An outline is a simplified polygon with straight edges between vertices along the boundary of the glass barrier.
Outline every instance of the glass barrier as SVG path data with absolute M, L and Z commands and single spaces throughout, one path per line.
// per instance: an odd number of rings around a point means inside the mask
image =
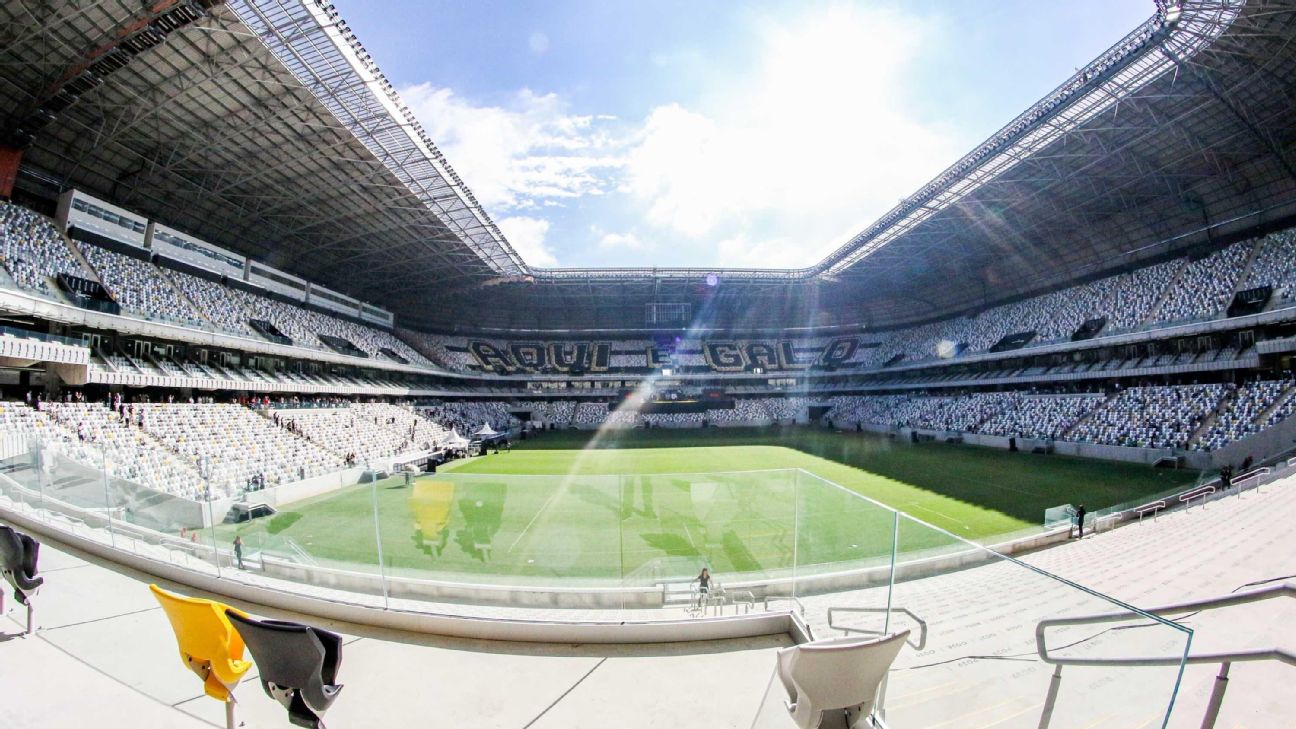
M 234 473 L 134 445 L 136 430 L 107 427 L 75 438 L 22 408 L 2 413 L 12 432 L 0 440 L 0 505 L 128 553 L 217 576 L 384 608 L 545 620 L 617 622 L 696 619 L 774 611 L 798 614 L 815 638 L 876 637 L 907 629 L 911 632 L 878 692 L 880 711 L 890 726 L 937 726 L 959 716 L 978 725 L 1083 727 L 1118 715 L 1117 725 L 1161 725 L 1177 689 L 1180 665 L 1136 669 L 1101 664 L 1108 659 L 1183 656 L 1192 632 L 951 534 L 801 470 L 633 475 L 527 475 L 405 471 L 377 461 L 275 488 L 260 488 L 256 474 Z M 754 725 L 787 725 L 784 683 L 773 675 Z M 1040 622 L 1113 612 L 1129 617 L 1117 623 L 1051 626 L 1036 635 Z M 708 569 L 706 591 L 698 577 Z
M 6 326 L 0 326 L 0 336 L 4 336 L 25 339 L 29 339 L 66 345 L 71 346 L 84 346 L 81 340 L 65 336 Z
M 887 726 L 1089 727 L 1097 725 L 1164 726 L 1176 694 L 1192 631 L 1169 621 L 1154 617 L 1017 560 L 1011 559 L 857 495 L 877 511 L 854 516 L 876 534 L 874 554 L 888 535 L 894 540 L 879 568 L 828 572 L 830 578 L 798 577 L 798 605 L 815 639 L 856 638 L 865 641 L 904 631 L 910 631 L 894 662 L 877 687 L 877 709 Z M 788 726 L 790 694 L 776 667 L 752 725 L 756 727 Z M 1036 635 L 1041 622 L 1109 613 L 1122 613 L 1120 622 L 1050 627 Z M 1175 665 L 1132 668 L 1102 662 L 1147 657 L 1170 658 Z M 822 485 L 815 476 L 803 475 L 801 502 L 817 498 L 814 491 Z M 804 522 L 798 539 L 803 543 L 815 540 Z M 1100 664 L 1061 667 L 1069 661 Z M 887 516 L 894 521 L 890 531 L 882 525 Z M 820 530 L 831 520 L 813 519 Z
M 340 594 L 354 594 L 353 602 L 386 606 L 385 584 L 375 522 L 375 492 L 381 489 L 388 474 L 374 465 L 364 463 L 343 474 L 327 474 L 278 488 L 265 488 L 261 473 L 241 473 L 236 476 L 238 497 L 210 500 L 210 536 L 222 555 L 221 563 L 231 569 L 230 578 L 244 580 L 267 578 L 338 590 Z

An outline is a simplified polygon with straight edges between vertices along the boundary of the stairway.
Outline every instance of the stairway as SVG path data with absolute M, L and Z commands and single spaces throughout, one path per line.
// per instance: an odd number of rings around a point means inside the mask
M 70 251 L 71 255 L 81 268 L 83 277 L 104 285 L 97 272 L 85 257 L 76 242 L 69 238 L 63 231 L 59 231 L 60 238 Z M 104 287 L 107 290 L 106 284 Z
M 1237 279 L 1234 283 L 1233 289 L 1229 297 L 1229 302 L 1224 305 L 1226 309 L 1236 294 L 1245 289 L 1252 269 L 1267 241 L 1267 238 L 1253 242 L 1247 259 Z
M 1185 271 L 1190 264 L 1184 257 L 1176 260 L 1179 265 L 1167 283 L 1158 295 L 1157 300 L 1149 309 L 1147 314 L 1139 323 L 1140 328 L 1154 322 L 1158 321 L 1160 311 L 1166 300 L 1176 288 Z
M 1266 422 L 1270 416 L 1289 401 L 1296 397 L 1296 382 L 1289 385 L 1283 393 L 1269 406 L 1260 412 L 1252 422 L 1254 424 L 1262 424 Z
M 1204 436 L 1224 412 L 1231 408 L 1236 398 L 1236 390 L 1229 390 L 1217 404 L 1215 408 L 1203 418 L 1190 434 L 1186 441 L 1186 447 L 1191 448 Z
M 175 296 L 187 303 L 190 309 L 198 314 L 201 320 L 212 326 L 213 329 L 222 329 L 207 314 L 204 308 L 200 306 L 182 290 L 172 277 L 172 272 L 160 267 L 158 269 L 162 278 L 166 280 Z M 230 296 L 229 303 L 237 307 L 242 311 L 241 305 Z M 243 310 L 241 318 L 246 319 L 248 315 Z M 221 284 L 212 282 L 214 286 Z

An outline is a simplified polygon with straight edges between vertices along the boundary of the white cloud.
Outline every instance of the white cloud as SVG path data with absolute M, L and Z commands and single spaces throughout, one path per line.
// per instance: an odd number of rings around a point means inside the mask
M 601 236 L 598 243 L 600 248 L 605 250 L 618 249 L 623 249 L 637 251 L 648 250 L 648 246 L 633 232 L 622 233 L 608 232 Z
M 719 241 L 716 245 L 717 260 L 726 266 L 750 268 L 802 268 L 818 260 L 820 254 L 809 251 L 804 246 L 798 246 L 795 241 L 780 237 L 763 237 L 755 241 L 744 233 Z
M 499 224 L 525 261 L 536 266 L 552 265 L 594 245 L 609 252 L 688 251 L 686 260 L 660 259 L 661 264 L 799 267 L 811 264 L 860 230 L 955 159 L 962 143 L 951 130 L 923 120 L 911 108 L 910 70 L 926 45 L 940 41 L 940 25 L 902 9 L 817 7 L 796 20 L 782 17 L 756 21 L 753 36 L 761 62 L 740 75 L 725 75 L 707 66 L 709 93 L 694 103 L 661 103 L 636 121 L 600 113 L 576 114 L 562 97 L 524 89 L 493 105 L 470 101 L 447 89 L 420 83 L 399 92 L 488 211 L 503 218 Z M 680 54 L 660 54 L 651 61 L 681 74 L 702 60 Z M 551 221 L 558 222 L 563 243 L 573 247 L 555 252 L 546 240 Z M 569 220 L 594 208 L 604 217 L 573 228 Z M 538 31 L 529 41 L 532 51 L 549 43 Z M 584 205 L 592 198 L 605 198 L 596 206 Z
M 620 166 L 610 134 L 601 128 L 603 120 L 569 113 L 566 104 L 555 94 L 537 94 L 526 88 L 512 95 L 501 105 L 479 105 L 461 97 L 452 90 L 423 84 L 402 88 L 398 92 L 482 204 L 492 213 L 534 208 L 558 200 L 601 194 L 607 189 L 607 172 Z
M 522 216 L 499 219 L 496 223 L 517 253 L 529 264 L 537 266 L 555 266 L 559 263 L 553 251 L 546 243 L 546 237 L 551 223 L 546 219 Z
M 917 120 L 905 107 L 910 94 L 904 83 L 906 70 L 937 30 L 931 22 L 890 10 L 834 8 L 782 26 L 771 21 L 760 27 L 765 62 L 748 78 L 738 80 L 695 109 L 669 103 L 652 110 L 628 159 L 623 187 L 641 203 L 647 221 L 666 234 L 680 235 L 706 246 L 710 240 L 723 264 L 738 258 L 752 265 L 807 265 L 845 241 L 842 230 L 858 231 L 953 160 L 957 146 L 947 131 Z

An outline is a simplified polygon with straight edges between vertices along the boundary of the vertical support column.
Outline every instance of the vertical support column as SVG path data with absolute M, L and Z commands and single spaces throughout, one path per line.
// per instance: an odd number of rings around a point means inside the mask
M 11 197 L 16 181 L 22 155 L 22 149 L 5 145 L 0 145 L 0 199 L 7 199 Z
M 1060 685 L 1062 667 L 1060 664 L 1056 666 L 1051 678 L 1039 724 L 1037 729 L 1047 729 L 1051 722 L 1051 718 L 1055 707 Z
M 1201 729 L 1213 729 L 1217 719 L 1228 684 L 1228 675 L 1232 662 L 1223 662 L 1215 680 L 1206 711 L 1201 724 Z

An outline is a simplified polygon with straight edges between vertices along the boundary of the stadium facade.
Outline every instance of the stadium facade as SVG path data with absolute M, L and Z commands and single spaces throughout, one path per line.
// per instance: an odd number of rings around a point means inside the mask
M 1069 540 L 1072 510 L 1010 515 L 960 493 L 892 492 L 933 524 L 834 483 L 809 455 L 759 471 L 760 450 L 744 451 L 744 471 L 593 473 L 458 472 L 414 481 L 414 470 L 550 430 L 597 432 L 581 448 L 631 429 L 711 434 L 750 427 L 811 453 L 867 444 L 943 441 L 1100 460 L 1066 460 L 1068 478 L 1094 465 L 1150 474 L 1138 491 L 1083 484 L 1108 501 L 1091 512 L 1099 529 L 1149 520 L 1169 544 L 1189 545 L 1196 532 L 1155 525 L 1161 512 L 1236 495 L 1212 509 L 1261 522 L 1250 493 L 1291 473 L 1296 427 L 1296 163 L 1296 7 L 1269 0 L 1159 0 L 1144 23 L 829 256 L 792 270 L 537 268 L 522 260 L 330 4 L 319 0 L 188 0 L 18 3 L 0 8 L 0 390 L 0 517 L 81 550 L 200 590 L 332 619 L 479 638 L 564 642 L 647 641 L 882 633 L 913 617 L 911 646 L 938 656 L 894 674 L 894 692 L 908 696 L 964 684 L 1009 718 L 1049 726 L 1064 665 L 1113 666 L 1087 637 L 1051 655 L 1045 630 L 1105 621 L 1104 610 L 1145 622 L 1122 646 L 1150 668 L 1141 684 L 1104 677 L 1088 685 L 1088 700 L 1131 720 L 1170 716 L 1188 661 L 1192 629 L 1056 577 L 1066 561 L 1004 559 Z M 1033 629 L 1040 659 L 1010 676 L 980 660 L 1014 652 Z M 729 591 L 692 589 L 697 558 L 705 549 Z M 958 707 L 919 704 L 910 725 L 958 716 Z M 1011 498 L 1035 506 L 1057 493 L 1030 481 Z M 787 718 L 768 690 L 756 716 Z M 1081 692 L 1063 689 L 1061 706 L 1075 709 Z M 1142 574 L 1104 575 L 1122 589 Z M 1229 601 L 1288 596 L 1279 588 Z M 356 517 L 339 530 L 330 509 Z M 969 538 L 1008 540 L 991 551 Z M 1134 551 L 1120 531 L 1108 543 Z

